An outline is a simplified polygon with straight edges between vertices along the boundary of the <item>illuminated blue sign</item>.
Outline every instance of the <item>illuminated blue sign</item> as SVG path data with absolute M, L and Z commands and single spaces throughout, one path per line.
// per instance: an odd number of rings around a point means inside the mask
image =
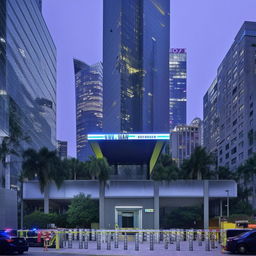
M 170 134 L 91 134 L 87 135 L 88 140 L 169 140 L 170 138 Z

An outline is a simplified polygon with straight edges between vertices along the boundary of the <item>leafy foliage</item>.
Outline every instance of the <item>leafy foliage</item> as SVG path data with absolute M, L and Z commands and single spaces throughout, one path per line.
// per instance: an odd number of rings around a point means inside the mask
M 177 228 L 177 227 L 186 229 L 191 228 L 197 228 L 201 227 L 202 223 L 202 215 L 203 211 L 201 207 L 181 207 L 171 210 L 165 217 L 162 221 L 161 226 L 167 229 L 170 228 Z
M 106 158 L 97 158 L 93 156 L 90 158 L 89 165 L 89 173 L 91 178 L 93 179 L 97 179 L 101 181 L 105 181 L 109 179 L 109 176 L 112 171 L 112 170 L 108 163 Z
M 177 166 L 175 161 L 173 160 L 172 160 L 171 156 L 166 154 L 162 154 L 159 158 L 153 170 L 152 176 L 151 177 L 152 179 L 157 181 L 166 180 L 166 181 L 175 180 L 179 178 L 179 169 Z
M 88 195 L 87 198 L 84 194 L 80 193 L 80 194 L 76 196 L 72 199 L 71 203 L 67 212 L 68 217 L 67 220 L 70 225 L 74 227 L 85 228 L 90 228 L 91 223 L 98 222 L 99 220 L 99 209 L 98 202 L 92 200 Z
M 34 212 L 28 215 L 24 216 L 24 227 L 28 229 L 37 228 L 47 228 L 47 224 L 56 223 L 57 218 L 58 220 L 58 215 L 54 213 L 51 213 L 47 214 L 37 211 Z
M 39 180 L 40 188 L 41 192 L 43 192 L 45 187 L 49 182 L 54 181 L 57 187 L 59 188 L 64 180 L 64 173 L 62 167 L 62 163 L 59 157 L 57 156 L 56 151 L 49 151 L 47 148 L 43 147 L 38 152 L 34 149 L 30 149 L 26 150 L 23 154 L 23 162 L 22 166 L 23 172 L 23 176 L 29 179 L 33 179 L 37 178 Z
M 192 179 L 199 179 L 197 180 L 206 179 L 210 179 L 212 175 L 211 169 L 211 165 L 213 165 L 214 161 L 212 156 L 206 152 L 205 148 L 199 147 L 194 148 L 196 149 L 192 152 L 192 153 L 189 159 L 184 160 L 183 165 L 182 163 L 183 178 Z

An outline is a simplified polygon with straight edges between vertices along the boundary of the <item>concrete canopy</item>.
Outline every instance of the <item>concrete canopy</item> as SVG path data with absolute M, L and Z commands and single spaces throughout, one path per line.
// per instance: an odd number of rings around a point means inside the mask
M 165 143 L 169 140 L 170 136 L 169 134 L 88 134 L 88 140 L 97 158 L 106 157 L 110 165 L 137 165 L 148 164 L 151 172 L 162 150 Z

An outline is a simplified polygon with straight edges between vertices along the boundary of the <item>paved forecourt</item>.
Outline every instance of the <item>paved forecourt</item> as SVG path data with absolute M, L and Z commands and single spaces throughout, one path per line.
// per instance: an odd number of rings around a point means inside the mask
M 169 256 L 167 255 L 176 256 L 190 256 L 194 255 L 201 256 L 207 255 L 211 256 L 230 255 L 226 252 L 223 253 L 220 244 L 214 249 L 209 250 L 211 251 L 205 251 L 205 245 L 203 242 L 202 246 L 198 246 L 196 242 L 193 245 L 193 251 L 189 251 L 189 247 L 188 242 L 182 241 L 180 244 L 180 251 L 176 251 L 176 244 L 169 244 L 168 249 L 164 249 L 164 243 L 154 244 L 154 251 L 150 250 L 149 243 L 144 243 L 139 245 L 139 251 L 135 251 L 135 247 L 134 242 L 128 242 L 127 250 L 124 250 L 123 242 L 119 244 L 119 248 L 114 248 L 113 244 L 111 244 L 111 249 L 107 251 L 107 243 L 102 244 L 101 250 L 97 250 L 97 246 L 96 242 L 90 242 L 88 249 L 79 249 L 75 246 L 73 246 L 77 248 L 69 249 L 67 248 L 58 250 L 50 248 L 49 247 L 48 252 L 44 252 L 42 248 L 30 248 L 28 253 L 24 254 L 31 255 L 36 255 L 41 254 L 46 256 L 54 254 L 65 255 L 65 254 L 70 255 L 86 255 L 90 256 L 95 255 L 107 255 L 118 256 L 116 255 L 125 256 L 139 255 L 148 256 L 153 255 L 162 256 Z

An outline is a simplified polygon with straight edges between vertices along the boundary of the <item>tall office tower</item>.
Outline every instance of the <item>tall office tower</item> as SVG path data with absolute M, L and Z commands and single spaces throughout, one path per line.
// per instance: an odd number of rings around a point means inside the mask
M 87 161 L 89 156 L 94 155 L 89 144 L 87 140 L 87 133 L 97 133 L 102 131 L 103 108 L 103 104 L 102 67 L 102 63 L 100 62 L 94 65 L 88 65 L 85 63 L 78 60 L 74 60 L 75 77 L 76 95 L 76 129 L 77 151 L 77 158 L 81 161 Z
M 57 143 L 57 150 L 58 156 L 62 159 L 66 159 L 68 154 L 68 142 L 66 141 L 62 141 L 58 140 Z
M 169 54 L 170 18 L 169 10 L 171 5 L 169 0 L 105 0 L 103 8 L 104 16 L 103 43 L 103 49 L 104 105 L 103 127 L 104 131 L 109 133 L 132 132 L 169 132 L 169 90 L 168 81 L 169 77 L 168 58 Z
M 190 125 L 179 125 L 177 126 L 173 129 L 170 141 L 170 148 L 172 156 L 172 157 L 176 162 L 179 167 L 182 164 L 184 159 L 188 159 L 193 152 L 196 147 L 198 146 L 202 146 L 202 121 L 200 118 L 196 118 L 194 119 L 193 119 Z
M 203 132 L 204 136 L 204 141 L 205 141 L 204 145 L 209 153 L 211 153 L 217 160 L 218 150 L 217 146 L 220 141 L 219 117 L 218 104 L 219 97 L 218 96 L 218 86 L 217 79 L 216 77 L 208 90 L 204 96 L 203 100 L 204 116 L 204 122 L 203 120 L 204 126 Z
M 256 77 L 255 57 L 256 49 L 256 22 L 245 22 L 239 31 L 231 47 L 218 68 L 217 77 L 217 85 L 216 89 L 210 88 L 206 94 L 204 100 L 204 116 L 207 117 L 205 124 L 205 145 L 210 152 L 216 146 L 218 153 L 218 166 L 227 166 L 233 170 L 251 156 L 256 150 L 256 142 L 255 138 L 256 124 L 256 113 L 255 109 L 256 103 L 256 89 L 255 91 Z M 215 137 L 217 138 L 215 146 L 210 141 L 207 132 L 212 129 L 209 125 L 216 125 L 215 131 L 220 134 Z M 216 96 L 207 97 L 210 89 L 212 95 L 216 94 Z M 209 110 L 217 113 L 208 114 Z M 206 106 L 212 104 L 211 110 Z M 216 135 L 210 135 L 214 138 Z M 212 99 L 213 103 L 209 103 Z
M 33 148 L 37 150 L 44 146 L 52 150 L 56 149 L 56 49 L 41 12 L 39 1 L 31 0 L 0 0 L 0 121 L 0 133 L 1 137 L 0 142 L 8 135 L 14 135 L 15 127 L 19 127 L 23 134 L 22 138 L 27 136 L 27 140 L 21 140 L 20 147 L 14 146 L 19 153 L 22 149 Z M 3 175 L 0 175 L 0 186 L 5 186 L 6 190 L 0 190 L 0 196 L 7 205 L 1 205 L 0 216 L 0 227 L 7 226 L 15 226 L 16 220 L 15 213 L 17 213 L 17 197 L 9 189 L 16 189 L 18 184 L 18 178 L 21 167 L 21 158 L 13 155 L 8 155 L 6 167 L 0 166 Z M 4 209 L 10 209 L 4 213 Z
M 186 124 L 186 110 L 187 98 L 186 94 L 187 88 L 187 58 L 186 49 L 174 48 L 170 50 L 169 61 L 169 68 L 170 76 L 169 74 L 170 92 L 170 130 L 173 130 L 175 126 L 180 125 Z

